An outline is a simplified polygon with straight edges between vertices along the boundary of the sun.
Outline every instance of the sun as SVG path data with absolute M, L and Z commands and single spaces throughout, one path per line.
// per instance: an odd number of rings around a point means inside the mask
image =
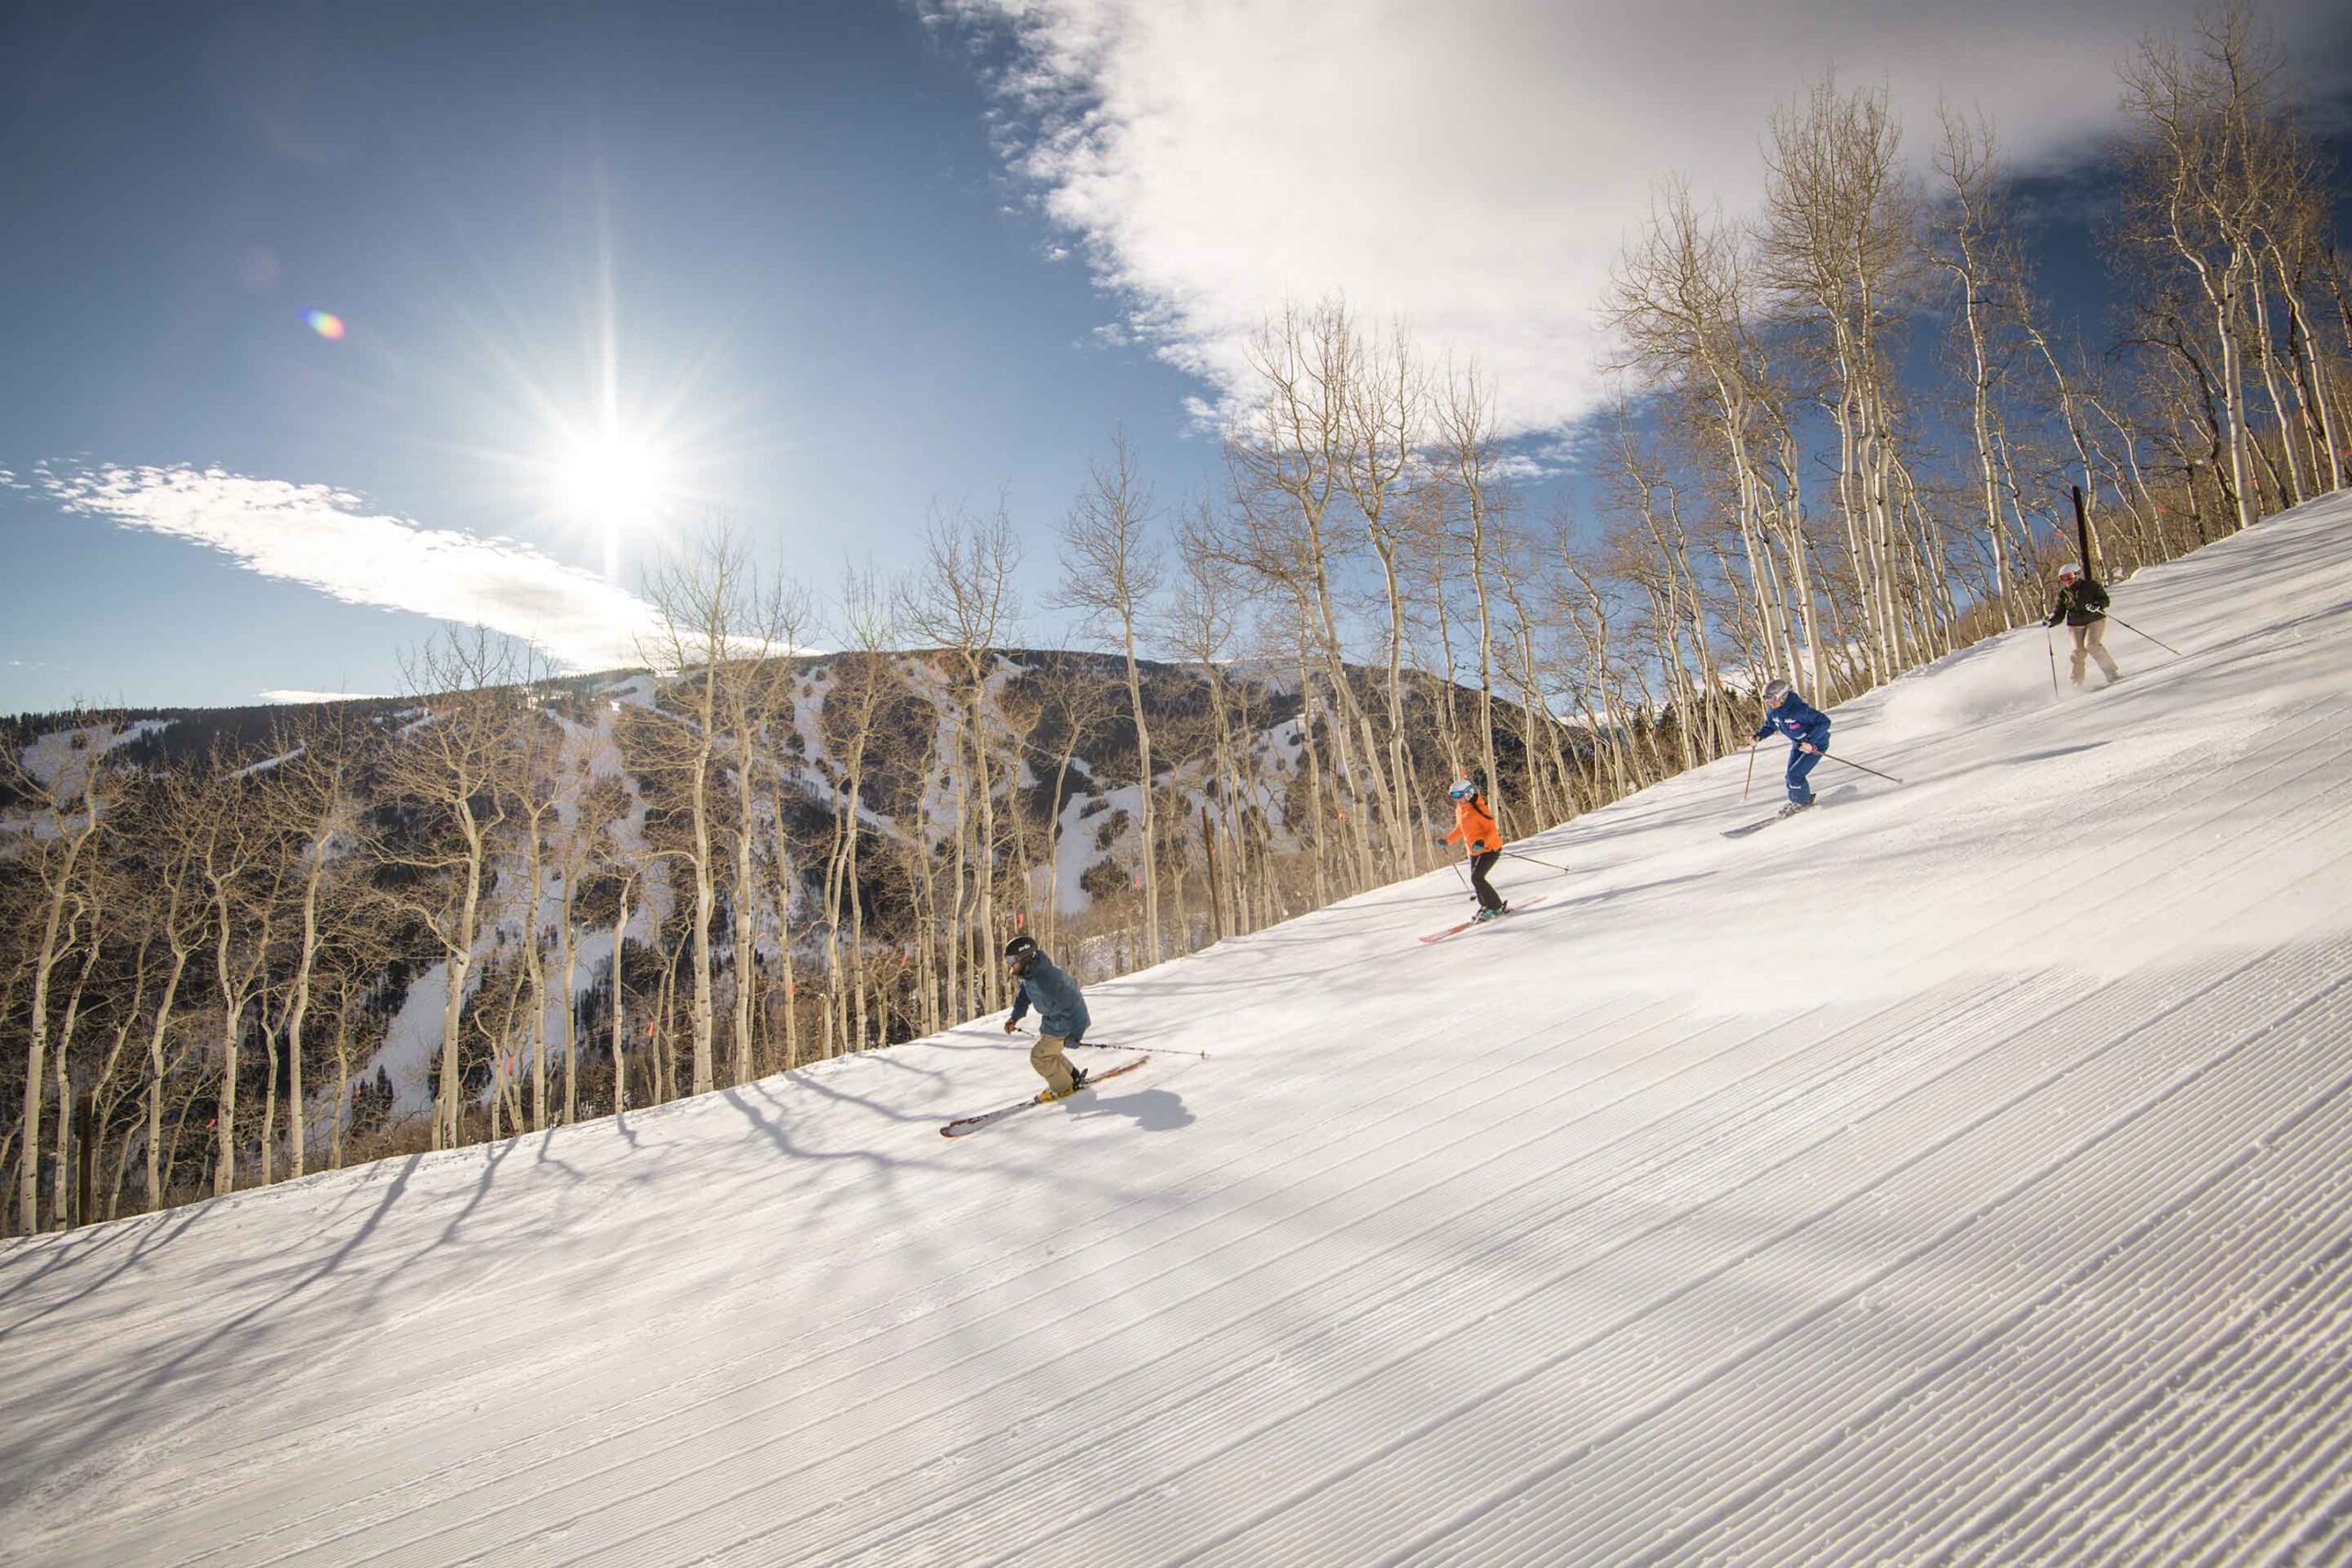
M 666 455 L 653 441 L 627 432 L 609 430 L 573 438 L 554 468 L 560 503 L 577 521 L 609 529 L 649 525 L 658 520 L 671 498 L 673 481 Z

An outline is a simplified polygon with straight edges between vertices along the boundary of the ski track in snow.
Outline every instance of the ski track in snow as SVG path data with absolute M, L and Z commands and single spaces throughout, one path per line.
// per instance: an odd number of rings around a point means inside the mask
M 1091 990 L 1098 1032 L 1112 1043 L 1208 1051 L 951 1143 L 936 1128 L 1026 1089 L 1025 1046 L 986 1019 L 920 1043 L 554 1134 L 333 1174 L 0 1250 L 0 1561 L 52 1563 L 1934 1563 L 2332 1560 L 2352 1497 L 2352 531 L 2351 498 L 2319 503 L 2118 587 L 2117 610 L 2188 652 L 2177 660 L 2117 628 L 2124 684 L 2052 700 L 2040 627 L 1983 644 L 1838 709 L 1832 745 L 1909 782 L 1821 770 L 1859 793 L 1747 840 L 1736 756 L 1529 841 L 1570 875 L 1509 860 L 1498 881 L 1546 901 L 1460 945 L 1416 942 L 1461 891 L 1446 870 Z

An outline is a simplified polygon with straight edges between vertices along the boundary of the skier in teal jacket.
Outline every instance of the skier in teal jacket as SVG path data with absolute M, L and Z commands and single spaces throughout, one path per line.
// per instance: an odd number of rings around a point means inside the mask
M 1004 1029 L 1011 1034 L 1034 1004 L 1038 1013 L 1039 1036 L 1031 1052 L 1032 1066 L 1047 1083 L 1040 1100 L 1051 1100 L 1067 1097 L 1087 1082 L 1087 1073 L 1069 1063 L 1064 1054 L 1066 1047 L 1079 1043 L 1091 1021 L 1079 983 L 1047 958 L 1034 939 L 1024 934 L 1012 937 L 1002 952 L 1008 970 L 1020 985 Z

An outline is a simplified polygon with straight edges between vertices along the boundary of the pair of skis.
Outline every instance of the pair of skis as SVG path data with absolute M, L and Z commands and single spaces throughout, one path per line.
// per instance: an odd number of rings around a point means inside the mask
M 1001 1122 L 1023 1111 L 1039 1105 L 1058 1103 L 1062 1100 L 1045 1100 L 1034 1096 L 996 1110 L 952 1121 L 940 1128 L 941 1135 L 949 1138 L 962 1137 Z M 1083 1093 L 1145 1065 L 1150 1057 L 1139 1055 L 1113 1066 L 1090 1074 L 1087 1082 L 1073 1093 Z
M 1802 817 L 1805 812 L 1785 813 L 1777 812 L 1772 817 L 1724 830 L 1723 837 L 1737 839 L 1753 834 L 1792 817 Z M 1823 793 L 1815 799 L 1814 807 L 1818 807 L 1854 792 L 1855 785 L 1845 784 Z
M 1447 939 L 1482 925 L 1493 924 L 1512 915 L 1543 903 L 1547 896 L 1539 896 L 1521 900 L 1509 906 L 1505 914 L 1483 919 L 1475 918 L 1419 938 L 1423 944 L 1431 944 Z

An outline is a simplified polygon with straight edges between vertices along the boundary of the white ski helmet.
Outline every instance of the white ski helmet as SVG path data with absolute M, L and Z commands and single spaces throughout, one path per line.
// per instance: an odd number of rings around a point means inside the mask
M 2071 561 L 2059 568 L 2058 578 L 2061 582 L 2069 582 L 2079 580 L 2085 575 L 2083 568 L 2079 563 Z

